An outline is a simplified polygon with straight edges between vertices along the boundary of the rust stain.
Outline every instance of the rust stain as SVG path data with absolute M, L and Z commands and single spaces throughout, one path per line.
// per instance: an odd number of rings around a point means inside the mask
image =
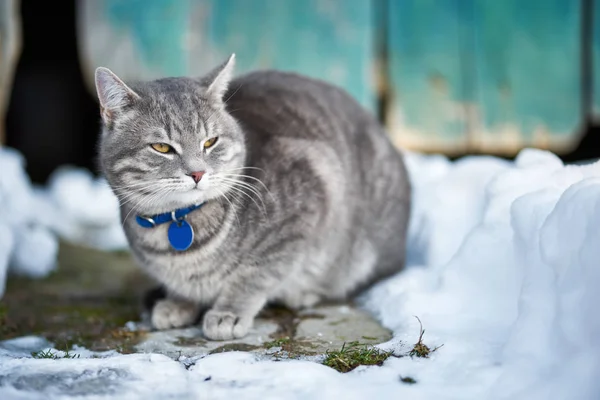
M 501 98 L 506 99 L 507 99 L 512 96 L 512 89 L 509 83 L 507 82 L 500 82 L 497 87 L 498 93 L 499 93 Z
M 430 74 L 429 78 L 428 80 L 430 85 L 434 90 L 440 94 L 447 94 L 448 92 L 448 84 L 447 80 L 444 76 L 437 72 Z

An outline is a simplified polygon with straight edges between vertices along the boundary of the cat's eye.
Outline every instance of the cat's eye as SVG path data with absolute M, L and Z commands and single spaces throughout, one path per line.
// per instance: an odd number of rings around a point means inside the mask
M 150 146 L 156 151 L 162 153 L 168 153 L 173 150 L 172 149 L 168 144 L 162 143 L 155 143 Z
M 207 149 L 213 146 L 217 141 L 217 137 L 213 137 L 205 141 L 203 145 L 204 148 Z

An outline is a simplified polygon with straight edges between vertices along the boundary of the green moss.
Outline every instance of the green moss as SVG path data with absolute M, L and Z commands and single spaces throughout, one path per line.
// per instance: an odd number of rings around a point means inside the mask
M 65 304 L 65 299 L 60 297 L 43 297 L 48 303 L 34 300 L 28 305 L 11 308 L 8 317 L 12 328 L 10 332 L 2 332 L 3 339 L 28 334 L 40 335 L 55 343 L 63 344 L 69 348 L 76 344 L 92 350 L 105 350 L 114 349 L 118 345 L 125 347 L 134 342 L 139 342 L 146 332 L 131 332 L 123 328 L 125 322 L 139 318 L 139 312 L 134 302 L 130 305 L 119 307 L 114 307 L 110 298 L 106 299 L 100 298 L 73 304 Z M 24 317 L 17 314 L 24 313 Z
M 348 343 L 345 343 L 339 351 L 335 351 L 327 352 L 323 364 L 340 372 L 345 373 L 351 371 L 361 365 L 376 365 L 381 366 L 383 362 L 394 354 L 390 351 L 384 351 L 380 349 L 357 342 L 352 342 Z
M 308 341 L 291 339 L 295 337 L 298 325 L 302 321 L 308 319 L 325 319 L 324 315 L 316 313 L 308 313 L 299 315 L 296 311 L 280 306 L 270 306 L 260 313 L 259 318 L 269 319 L 277 323 L 278 327 L 277 331 L 270 336 L 274 339 L 263 344 L 263 348 L 268 349 L 276 347 L 282 347 L 277 352 L 272 354 L 275 358 L 281 357 L 290 358 L 298 358 L 302 356 L 311 356 L 317 354 L 311 350 L 317 347 Z
M 0 340 L 31 334 L 43 336 L 52 342 L 69 349 L 75 344 L 97 351 L 116 349 L 131 353 L 135 345 L 144 336 L 145 332 L 130 332 L 122 327 L 128 321 L 135 321 L 140 318 L 142 294 L 150 284 L 133 263 L 129 255 L 98 251 L 68 244 L 62 243 L 59 252 L 58 269 L 45 279 L 35 280 L 12 276 L 8 281 L 6 292 L 0 305 Z
M 272 341 L 266 342 L 262 345 L 267 349 L 275 347 L 281 347 L 291 342 L 291 339 L 288 337 L 284 337 L 282 338 L 276 339 Z
M 131 354 L 136 352 L 135 346 L 143 340 L 146 336 L 147 332 L 142 330 L 132 331 L 122 328 L 118 328 L 109 332 L 109 336 L 105 340 L 106 346 L 114 346 L 115 350 L 123 354 Z
M 264 343 L 262 347 L 266 349 L 277 348 L 279 349 L 275 352 L 270 354 L 276 359 L 280 359 L 284 358 L 289 359 L 291 358 L 296 359 L 305 356 L 313 356 L 318 354 L 313 350 L 319 347 L 307 340 L 292 339 L 288 337 L 283 337 Z
M 208 353 L 210 354 L 214 354 L 235 351 L 251 351 L 259 348 L 261 347 L 253 345 L 242 343 L 230 343 L 232 344 L 227 344 L 219 347 Z
M 173 344 L 180 347 L 201 347 L 206 345 L 207 341 L 204 339 L 200 337 L 185 337 L 179 336 L 175 342 Z

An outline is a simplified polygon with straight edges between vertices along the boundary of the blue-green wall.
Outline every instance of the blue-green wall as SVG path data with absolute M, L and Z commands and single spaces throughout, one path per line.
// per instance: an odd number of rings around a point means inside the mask
M 423 140 L 462 150 L 479 146 L 483 148 L 505 146 L 508 152 L 516 146 L 536 145 L 542 147 L 555 143 L 562 144 L 575 134 L 582 114 L 580 98 L 580 2 L 561 0 L 392 0 L 389 4 L 389 42 L 391 58 L 390 71 L 395 99 L 392 113 L 402 115 L 392 123 L 399 131 L 404 128 L 410 142 L 418 134 Z
M 593 103 L 594 114 L 598 122 L 600 122 L 600 0 L 594 0 L 594 15 L 593 22 L 594 20 L 593 39 Z
M 454 152 L 473 150 L 513 152 L 530 145 L 564 151 L 576 144 L 576 133 L 582 118 L 580 53 L 581 1 L 577 0 L 81 0 L 103 8 L 97 17 L 114 32 L 113 42 L 131 42 L 146 71 L 161 75 L 188 75 L 207 70 L 233 52 L 237 54 L 239 72 L 267 67 L 295 71 L 332 82 L 345 88 L 364 105 L 373 111 L 377 110 L 378 80 L 385 84 L 391 100 L 387 105 L 388 127 L 395 141 L 416 149 Z M 594 59 L 596 72 L 600 68 L 600 0 L 595 0 Z M 385 75 L 376 75 L 381 53 L 378 40 L 382 36 L 389 56 Z M 600 116 L 600 76 L 593 85 L 595 112 Z M 92 53 L 106 50 L 93 48 L 86 51 Z
M 131 37 L 145 63 L 167 75 L 184 75 L 190 73 L 189 53 L 182 50 L 181 43 L 186 40 L 186 35 L 197 35 L 210 45 L 210 54 L 220 53 L 224 58 L 230 53 L 236 53 L 239 72 L 268 67 L 301 72 L 308 75 L 330 81 L 345 88 L 364 105 L 372 109 L 374 105 L 373 74 L 374 39 L 373 12 L 373 2 L 362 0 L 126 0 L 96 0 L 105 2 L 105 17 L 115 30 L 125 32 Z M 205 63 L 215 63 L 214 57 L 207 57 Z M 200 23 L 192 17 L 203 18 Z M 206 65 L 205 70 L 213 65 Z
M 410 142 L 418 139 L 412 136 L 418 135 L 423 142 L 441 140 L 447 143 L 454 143 L 466 140 L 466 122 L 462 116 L 465 102 L 469 101 L 474 96 L 464 84 L 464 67 L 465 61 L 462 56 L 463 47 L 462 40 L 465 33 L 460 30 L 467 26 L 458 1 L 421 0 L 399 1 L 390 0 L 389 5 L 388 20 L 389 72 L 392 96 L 391 117 L 394 130 L 399 137 L 406 136 Z
M 139 57 L 151 68 L 155 68 L 168 75 L 184 75 L 188 72 L 186 68 L 188 54 L 182 50 L 180 44 L 188 31 L 189 19 L 192 0 L 97 0 L 104 1 L 105 18 L 115 31 L 120 32 L 130 37 L 138 52 Z
M 475 45 L 475 82 L 476 98 L 481 107 L 481 113 L 484 124 L 492 129 L 507 123 L 514 124 L 527 141 L 533 140 L 532 134 L 537 128 L 544 127 L 554 136 L 568 136 L 574 133 L 581 116 L 580 87 L 580 22 L 581 10 L 579 1 L 551 0 L 504 0 L 500 1 L 474 1 L 475 9 L 473 25 L 473 34 Z

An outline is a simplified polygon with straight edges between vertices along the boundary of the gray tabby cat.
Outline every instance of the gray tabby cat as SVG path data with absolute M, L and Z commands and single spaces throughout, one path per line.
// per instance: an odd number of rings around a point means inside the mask
M 101 169 L 121 204 L 121 216 L 134 258 L 142 268 L 165 286 L 168 295 L 153 307 L 151 319 L 156 329 L 179 328 L 193 323 L 205 308 L 202 326 L 205 337 L 214 340 L 226 340 L 246 336 L 257 314 L 267 302 L 278 302 L 293 308 L 311 307 L 321 301 L 346 299 L 378 280 L 400 271 L 404 265 L 406 229 L 409 217 L 410 187 L 403 160 L 376 120 L 343 91 L 329 84 L 293 74 L 273 71 L 255 72 L 232 80 L 234 56 L 202 78 L 170 78 L 126 84 L 106 68 L 96 69 L 96 84 L 104 124 L 99 148 Z M 149 217 L 203 203 L 184 218 L 195 233 L 186 251 L 173 250 L 168 238 L 169 223 L 145 228 L 136 223 L 136 216 Z

